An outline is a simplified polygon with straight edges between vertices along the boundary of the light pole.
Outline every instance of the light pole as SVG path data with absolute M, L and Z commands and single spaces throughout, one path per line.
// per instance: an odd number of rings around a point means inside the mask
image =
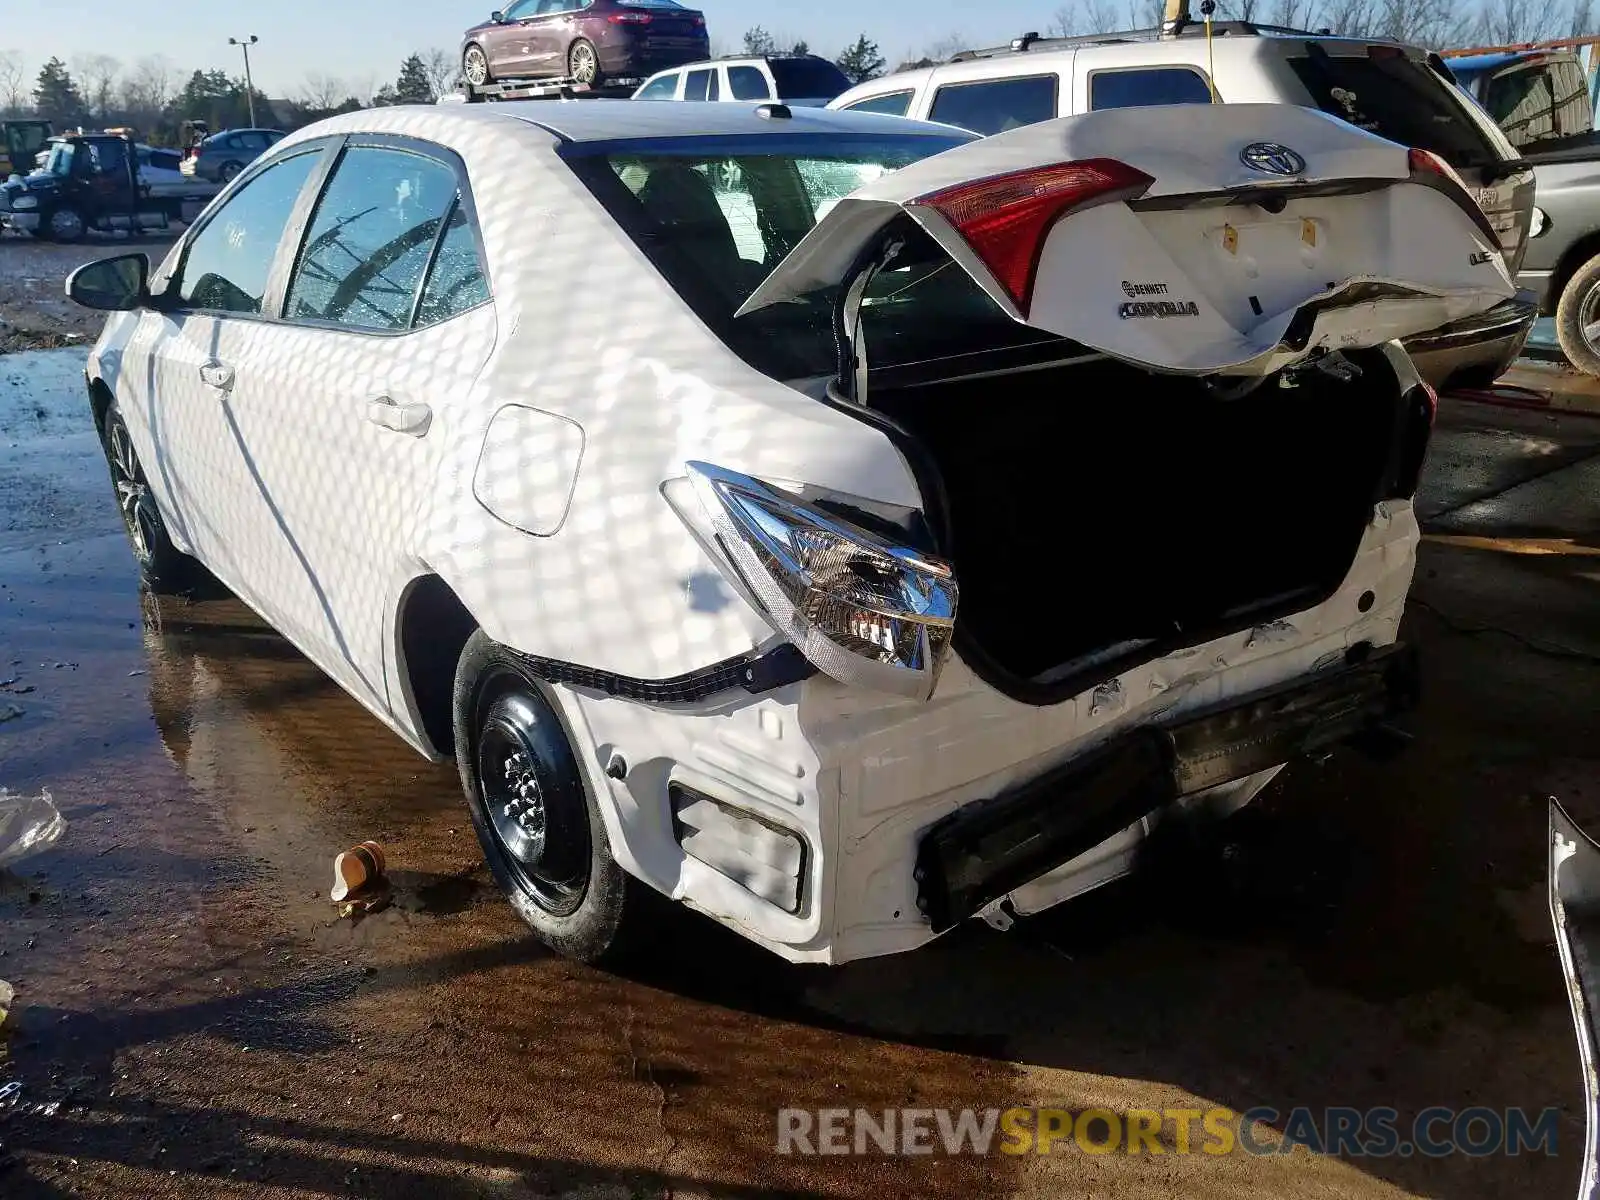
M 254 102 L 254 92 L 249 53 L 250 46 L 256 44 L 259 40 L 257 36 L 252 34 L 245 40 L 230 37 L 229 44 L 239 46 L 243 53 L 247 87 L 247 99 L 250 123 L 252 128 L 257 126 Z

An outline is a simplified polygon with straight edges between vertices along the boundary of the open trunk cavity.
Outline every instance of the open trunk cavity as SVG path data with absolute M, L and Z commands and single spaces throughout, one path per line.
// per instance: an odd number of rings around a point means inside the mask
M 1419 388 L 1403 396 L 1395 372 L 1380 351 L 1352 357 L 1361 375 L 1348 380 L 1315 369 L 1268 380 L 1249 394 L 1228 399 L 1195 377 L 1156 375 L 1110 359 L 983 379 L 872 389 L 869 404 L 900 427 L 931 504 L 943 554 L 953 562 L 962 593 L 955 646 L 978 674 L 1021 700 L 1055 703 L 1152 657 L 1312 607 L 1334 592 L 1349 572 L 1376 501 L 1413 492 L 1431 421 L 1431 403 Z

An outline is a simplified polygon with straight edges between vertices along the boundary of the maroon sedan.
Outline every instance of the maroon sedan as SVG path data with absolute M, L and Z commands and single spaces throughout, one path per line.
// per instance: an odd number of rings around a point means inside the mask
M 510 79 L 569 79 L 592 88 L 637 81 L 658 71 L 708 57 L 709 43 L 704 16 L 671 0 L 517 0 L 465 34 L 462 52 L 462 75 L 474 86 Z

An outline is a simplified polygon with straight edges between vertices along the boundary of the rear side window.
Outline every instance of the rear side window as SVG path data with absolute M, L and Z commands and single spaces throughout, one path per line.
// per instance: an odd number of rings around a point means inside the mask
M 420 327 L 442 322 L 489 300 L 490 292 L 475 236 L 465 211 L 458 200 L 453 210 L 423 292 L 416 323 Z
M 244 185 L 192 239 L 173 287 L 184 306 L 212 311 L 246 314 L 260 314 L 272 262 L 301 192 L 322 155 L 316 151 L 295 155 L 272 165 Z
M 719 99 L 719 91 L 716 72 L 712 70 L 699 70 L 688 72 L 684 97 L 684 101 L 715 101 Z
M 1058 77 L 1053 75 L 946 85 L 936 93 L 930 113 L 931 120 L 988 135 L 1056 118 L 1057 112 Z
M 287 319 L 323 321 L 359 329 L 395 332 L 409 327 L 418 294 L 442 228 L 457 200 L 458 184 L 454 170 L 438 160 L 403 151 L 372 147 L 352 147 L 344 152 L 316 207 L 291 284 L 285 314 Z
M 1371 53 L 1359 57 L 1332 56 L 1313 43 L 1310 56 L 1290 58 L 1290 65 L 1319 108 L 1369 132 L 1407 146 L 1433 151 L 1455 167 L 1477 167 L 1500 162 L 1502 156 L 1464 107 L 1469 102 L 1423 62 L 1384 47 L 1374 47 Z
M 846 106 L 845 110 L 896 116 L 905 116 L 909 110 L 913 95 L 912 91 L 900 91 L 871 97 Z
M 730 90 L 734 99 L 744 101 L 750 100 L 759 101 L 772 98 L 766 78 L 759 69 L 749 66 L 733 66 L 728 69 Z
M 679 76 L 676 72 L 654 79 L 644 86 L 635 98 L 640 100 L 663 101 L 670 101 L 676 99 L 676 90 Z
M 780 58 L 770 62 L 769 67 L 774 77 L 780 98 L 792 100 L 799 99 L 832 100 L 850 88 L 851 82 L 835 64 L 820 58 Z
M 1090 107 L 1095 110 L 1178 104 L 1207 104 L 1212 102 L 1210 88 L 1204 77 L 1194 70 L 1182 67 L 1096 72 L 1090 76 Z

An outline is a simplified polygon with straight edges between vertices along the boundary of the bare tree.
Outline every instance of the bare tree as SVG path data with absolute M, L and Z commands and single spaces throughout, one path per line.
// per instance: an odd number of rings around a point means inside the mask
M 94 117 L 104 120 L 113 108 L 121 64 L 115 57 L 98 53 L 88 53 L 74 57 L 71 64 L 72 73 L 78 84 L 87 112 Z
M 1567 36 L 1574 37 L 1590 36 L 1596 32 L 1597 24 L 1592 0 L 1573 0 L 1569 19 L 1567 25 Z
M 24 60 L 19 52 L 0 49 L 0 110 L 15 112 L 23 111 L 27 106 L 26 68 Z
M 1074 0 L 1072 4 L 1063 5 L 1056 10 L 1048 31 L 1055 36 L 1071 36 L 1116 31 L 1123 23 L 1123 16 L 1114 0 Z M 1128 15 L 1132 19 L 1137 5 L 1129 4 Z
M 443 96 L 456 90 L 461 78 L 461 65 L 457 56 L 449 51 L 437 48 L 421 53 L 423 67 L 435 96 Z
M 121 90 L 121 104 L 138 121 L 148 121 L 162 112 L 174 95 L 173 81 L 176 71 L 170 60 L 159 54 L 142 57 L 135 62 L 130 72 L 123 80 Z
M 929 44 L 922 52 L 922 56 L 937 62 L 947 61 L 954 55 L 970 47 L 974 43 L 963 34 L 952 32 Z
M 304 83 L 299 90 L 299 97 L 308 108 L 323 110 L 334 108 L 350 95 L 355 94 L 350 85 L 340 78 L 320 73 L 312 73 L 307 76 Z

